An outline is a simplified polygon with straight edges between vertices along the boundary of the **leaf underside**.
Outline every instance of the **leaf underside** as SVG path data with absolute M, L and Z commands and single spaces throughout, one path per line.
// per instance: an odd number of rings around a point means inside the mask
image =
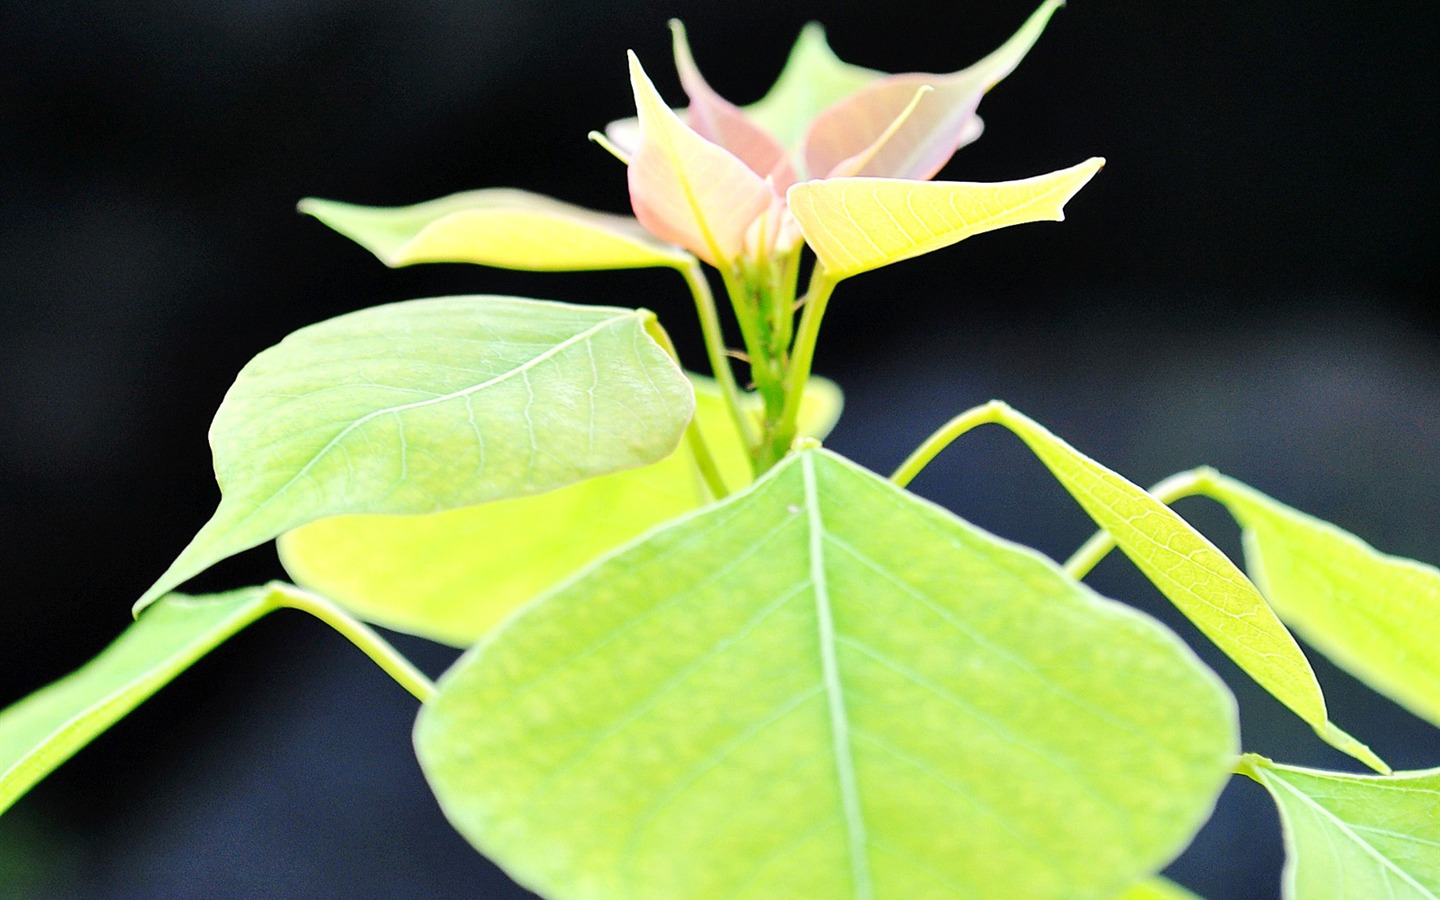
M 1031 551 L 1002 542 L 824 450 L 795 452 L 747 492 L 667 526 L 592 567 L 500 628 L 456 664 L 416 723 L 417 754 L 445 812 L 464 836 L 530 888 L 555 898 L 810 897 L 1112 897 L 1156 870 L 1182 848 L 1207 814 L 1235 759 L 1234 700 L 1178 639 L 1142 614 L 1098 597 Z
M 693 412 L 693 389 L 650 333 L 655 321 L 648 311 L 570 305 L 517 298 L 476 296 L 416 300 L 367 309 L 302 329 L 256 357 L 242 370 L 216 415 L 210 435 L 222 497 L 218 511 L 137 605 L 138 609 L 214 563 L 309 521 L 331 515 L 425 513 L 547 491 L 593 477 L 655 462 L 673 452 Z
M 278 544 L 287 571 L 300 584 L 334 600 L 355 615 L 389 627 L 459 646 L 469 646 L 509 613 L 601 555 L 657 525 L 708 502 L 688 443 L 683 443 L 671 456 L 649 466 L 592 479 L 554 491 L 428 515 L 408 516 L 340 516 L 319 520 L 283 535 Z M 696 391 L 696 421 L 726 483 L 737 489 L 752 481 L 747 453 L 719 390 L 711 380 L 692 375 Z M 840 392 L 831 382 L 811 378 L 801 405 L 800 433 L 823 438 L 839 417 Z M 751 406 L 758 411 L 760 398 L 747 394 Z
M 1247 755 L 1245 769 L 1270 791 L 1280 810 L 1288 849 L 1283 883 L 1286 900 L 1347 900 L 1351 898 L 1390 898 L 1394 900 L 1436 900 L 1440 895 L 1440 769 L 1396 773 L 1386 776 L 1361 776 L 1290 767 Z

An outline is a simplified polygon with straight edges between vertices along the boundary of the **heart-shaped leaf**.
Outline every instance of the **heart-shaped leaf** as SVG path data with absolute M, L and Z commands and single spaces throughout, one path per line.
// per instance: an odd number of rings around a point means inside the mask
M 515 609 L 607 552 L 661 523 L 708 502 L 687 443 L 667 458 L 650 466 L 595 478 L 547 493 L 421 516 L 341 516 L 319 520 L 281 536 L 278 547 L 287 570 L 296 581 L 370 621 L 458 646 L 468 646 Z M 752 480 L 748 455 L 718 388 L 708 379 L 692 376 L 696 390 L 696 421 L 725 482 L 735 489 Z M 824 379 L 811 379 L 801 408 L 800 433 L 823 438 L 839 416 L 840 390 Z M 760 398 L 746 394 L 757 414 Z
M 1145 615 L 1096 596 L 1034 552 L 999 541 L 829 452 L 798 450 L 744 493 L 672 524 L 593 566 L 492 633 L 447 674 L 416 724 L 416 746 L 425 771 L 453 825 L 522 883 L 552 898 L 1000 896 L 1110 898 L 1155 871 L 1183 847 L 1208 813 L 1236 758 L 1233 698 L 1176 637 Z
M 788 192 L 788 206 L 805 238 L 831 278 L 840 279 L 947 247 L 976 234 L 1022 223 L 1063 220 L 1063 206 L 1105 164 L 1103 159 L 1093 158 L 1081 164 L 1041 176 L 1009 182 L 985 183 L 915 181 L 884 178 L 834 178 L 795 184 Z
M 281 605 L 272 590 L 256 587 L 218 595 L 192 597 L 173 593 L 156 603 L 103 652 L 80 669 L 0 712 L 0 813 L 6 809 L 35 784 L 204 655 L 249 624 Z
M 217 413 L 210 435 L 222 500 L 213 517 L 137 605 L 138 609 L 219 560 L 321 517 L 358 513 L 410 514 L 432 512 L 554 489 L 592 477 L 655 462 L 673 452 L 693 411 L 693 391 L 682 373 L 647 330 L 656 326 L 651 312 L 500 297 L 453 297 L 397 303 L 353 313 L 300 330 L 252 360 L 240 373 Z
M 1354 898 L 1390 898 L 1394 900 L 1437 900 L 1440 896 L 1440 769 L 1396 773 L 1386 776 L 1364 776 L 1321 771 L 1283 765 L 1247 753 L 1239 769 L 1269 790 L 1280 810 L 1288 852 L 1282 885 L 1285 900 L 1350 900 Z
M 299 209 L 367 248 L 388 266 L 441 262 L 474 263 L 512 269 L 550 271 L 684 266 L 692 257 L 678 248 L 656 240 L 634 218 L 597 212 L 525 191 L 509 189 L 489 189 L 461 193 L 410 206 L 387 208 L 361 206 L 312 198 L 301 201 Z

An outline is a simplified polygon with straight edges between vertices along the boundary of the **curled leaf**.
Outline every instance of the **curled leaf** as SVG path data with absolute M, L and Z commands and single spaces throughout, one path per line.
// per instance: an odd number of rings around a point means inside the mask
M 690 256 L 680 249 L 656 240 L 634 218 L 593 211 L 537 194 L 513 189 L 490 189 L 465 192 L 410 206 L 387 208 L 362 206 L 312 198 L 301 201 L 299 209 L 367 248 L 388 266 L 443 262 L 473 263 L 512 269 L 548 271 L 591 270 L 685 265 Z

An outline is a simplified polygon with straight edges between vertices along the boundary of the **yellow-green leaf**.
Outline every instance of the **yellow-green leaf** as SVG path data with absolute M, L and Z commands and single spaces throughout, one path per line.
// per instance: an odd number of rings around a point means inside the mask
M 1197 895 L 1174 882 L 1160 876 L 1156 876 L 1133 886 L 1114 900 L 1202 900 Z
M 605 553 L 652 527 L 708 502 L 687 442 L 670 456 L 650 466 L 600 477 L 544 494 L 510 499 L 429 515 L 397 516 L 340 516 L 319 520 L 281 536 L 278 546 L 287 571 L 298 583 L 334 600 L 354 614 L 387 627 L 459 646 L 468 646 L 516 608 Z M 749 458 L 719 391 L 712 380 L 691 375 L 696 388 L 696 420 L 725 482 L 736 490 L 752 479 Z M 800 410 L 800 433 L 818 437 L 826 435 L 840 413 L 840 392 L 830 381 L 811 378 Z M 748 394 L 755 416 L 759 415 L 759 398 Z
M 975 234 L 1022 223 L 1063 220 L 1063 206 L 1102 167 L 1104 160 L 1098 157 L 1069 168 L 1033 178 L 997 183 L 934 182 L 875 178 L 837 178 L 805 182 L 792 186 L 788 193 L 789 209 L 830 277 L 840 279 L 947 247 Z
M 631 78 L 638 114 L 641 138 L 627 170 L 632 206 L 641 224 L 661 239 L 686 248 L 712 265 L 722 265 L 740 255 L 748 228 L 765 211 L 774 205 L 778 197 L 770 185 L 736 156 L 704 138 L 686 125 L 664 102 L 632 52 L 630 59 Z
M 250 588 L 224 594 L 194 597 L 172 593 L 153 605 L 112 644 L 80 669 L 0 712 L 0 813 L 5 810 L 36 783 L 212 649 L 252 622 L 283 604 L 269 588 Z
M 474 263 L 512 269 L 547 271 L 588 270 L 685 265 L 690 256 L 680 249 L 655 239 L 634 218 L 593 211 L 522 190 L 491 189 L 465 192 L 414 205 L 388 208 L 362 206 L 312 198 L 301 201 L 298 208 L 368 249 L 388 266 L 444 262 Z
M 796 146 L 817 114 L 837 101 L 883 76 L 882 72 L 844 62 L 837 57 L 826 42 L 823 26 L 812 21 L 803 28 L 778 79 L 762 99 L 744 109 L 747 114 L 788 148 Z
M 995 419 L 1022 439 L 1099 526 L 1109 532 L 1122 550 L 1170 601 L 1251 677 L 1308 724 L 1327 742 L 1382 772 L 1389 769 L 1372 751 L 1329 721 L 1323 692 L 1302 650 L 1250 580 L 1218 548 L 1164 504 L 1134 484 L 1081 453 L 1032 420 L 1005 405 L 994 403 Z
M 1421 562 L 1383 554 L 1350 533 L 1284 505 L 1232 479 L 1212 473 L 1202 480 L 1202 492 L 1225 505 L 1245 530 L 1245 552 L 1251 575 L 1277 613 L 1311 644 L 1367 684 L 1435 724 L 1440 725 L 1440 570 Z
M 1392 900 L 1437 900 L 1440 896 L 1440 769 L 1400 772 L 1378 777 L 1321 771 L 1276 763 L 1252 754 L 1245 754 L 1238 770 L 1263 785 L 1272 795 L 1280 811 L 1288 856 L 1281 884 L 1285 900 L 1355 900 L 1373 898 Z

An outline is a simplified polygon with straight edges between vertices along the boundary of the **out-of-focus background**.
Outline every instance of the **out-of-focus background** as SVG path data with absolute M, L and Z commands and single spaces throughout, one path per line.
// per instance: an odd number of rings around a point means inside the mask
M 508 293 L 656 309 L 695 368 L 703 364 L 687 296 L 673 272 L 537 275 L 450 265 L 388 271 L 351 243 L 292 211 L 302 195 L 397 205 L 474 187 L 514 185 L 615 212 L 625 210 L 624 169 L 584 135 L 631 110 L 623 51 L 635 48 L 672 102 L 682 100 L 669 63 L 667 17 L 684 18 L 700 65 L 721 93 L 747 103 L 769 86 L 801 24 L 819 18 L 843 59 L 889 71 L 953 71 L 998 46 L 1033 8 L 1030 0 L 936 3 L 456 0 L 290 0 L 286 2 L 13 0 L 0 6 L 0 506 L 6 595 L 0 605 L 0 705 L 80 665 L 126 626 L 129 606 L 207 517 L 216 499 L 204 431 L 231 378 L 249 357 L 301 325 L 383 301 L 447 293 Z M 1207 462 L 1394 552 L 1440 562 L 1440 320 L 1437 14 L 1430 2 L 1108 3 L 1078 0 L 1059 12 L 1030 58 L 982 104 L 987 130 L 941 176 L 976 181 L 1026 177 L 1102 154 L 1110 164 L 1069 206 L 1069 221 L 1001 231 L 843 284 L 830 308 L 817 367 L 846 388 L 850 406 L 828 445 L 884 473 L 949 414 L 999 396 L 1141 484 Z M 35 789 L 0 821 L 0 896 L 73 898 L 525 897 L 446 827 L 408 749 L 414 701 L 321 624 L 282 612 L 244 632 Z M 1083 515 L 1011 436 L 982 429 L 940 458 L 913 486 L 978 524 L 1062 558 L 1090 533 Z M 1209 898 L 1277 897 L 1281 852 L 1276 816 L 1258 786 L 1236 782 L 1223 796 L 1216 818 L 1170 873 Z M 1102 564 L 1092 583 L 1169 621 L 1232 683 L 1243 704 L 1246 747 L 1289 762 L 1353 768 L 1228 666 L 1119 559 Z M 1440 735 L 1316 659 L 1335 717 L 1401 769 L 1440 765 Z M 253 584 L 281 573 L 268 548 L 231 561 L 193 583 L 196 590 Z M 1233 524 L 1203 500 L 1181 508 L 1228 550 L 1239 550 Z M 434 674 L 454 651 L 396 638 Z

